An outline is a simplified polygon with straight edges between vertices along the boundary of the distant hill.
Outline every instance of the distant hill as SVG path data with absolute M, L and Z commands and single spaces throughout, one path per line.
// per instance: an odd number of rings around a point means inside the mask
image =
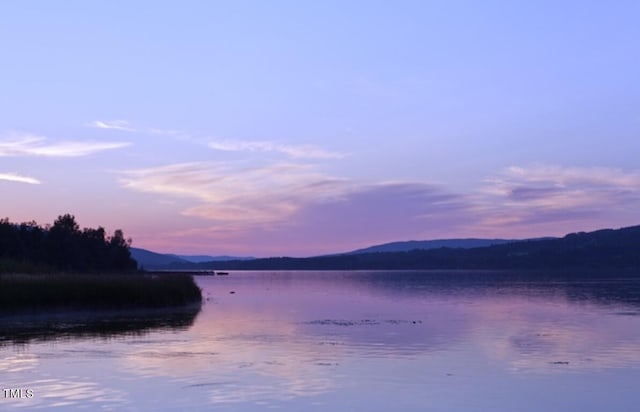
M 469 238 L 465 239 L 451 239 L 431 240 L 415 241 L 417 240 L 393 242 L 382 244 L 355 250 L 347 254 L 375 253 L 380 252 L 407 252 L 413 250 L 420 249 L 424 250 L 435 249 L 444 247 L 451 248 L 460 248 L 465 249 L 490 246 L 498 244 L 508 243 L 517 241 L 518 240 L 495 239 L 486 239 Z
M 533 239 L 497 244 L 490 246 L 470 248 L 458 248 L 442 247 L 435 249 L 414 249 L 409 251 L 356 253 L 305 258 L 278 257 L 240 261 L 190 263 L 187 268 L 194 269 L 252 270 L 343 270 L 410 269 L 596 269 L 625 269 L 640 270 L 640 225 L 615 230 L 605 229 L 587 233 L 583 232 L 569 234 L 561 238 L 551 238 Z M 186 267 L 179 263 L 170 265 L 177 269 Z
M 138 262 L 138 266 L 147 269 L 152 269 L 157 270 L 168 269 L 177 265 L 181 265 L 186 268 L 193 264 L 205 262 L 220 261 L 236 260 L 240 261 L 252 259 L 251 257 L 218 256 L 200 255 L 185 255 L 163 254 L 140 248 L 130 247 L 131 256 Z
M 181 260 L 185 260 L 190 262 L 197 263 L 212 261 L 219 261 L 240 260 L 250 260 L 255 258 L 253 257 L 240 257 L 223 255 L 219 256 L 201 255 L 169 255 L 171 256 L 175 256 L 181 259 Z
M 144 249 L 131 247 L 130 249 L 131 257 L 138 262 L 138 267 L 148 269 L 158 269 L 173 263 L 189 263 L 188 261 L 177 256 L 168 254 L 161 254 Z

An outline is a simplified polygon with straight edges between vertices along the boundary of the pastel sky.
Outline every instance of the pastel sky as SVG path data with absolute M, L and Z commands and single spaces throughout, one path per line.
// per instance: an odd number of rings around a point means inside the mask
M 523 238 L 640 224 L 640 2 L 636 1 L 253 1 L 17 1 L 0 3 L 0 217 L 49 224 L 60 214 L 73 213 L 82 227 L 122 228 L 136 246 L 163 252 L 266 256 L 281 255 L 301 256 L 338 252 L 390 241 L 463 237 Z

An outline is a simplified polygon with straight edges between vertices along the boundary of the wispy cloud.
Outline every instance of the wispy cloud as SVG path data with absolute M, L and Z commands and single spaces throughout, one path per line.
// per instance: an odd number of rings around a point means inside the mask
M 125 120 L 119 120 L 105 121 L 97 120 L 87 124 L 87 126 L 95 128 L 111 130 L 117 130 L 129 132 L 137 132 L 147 134 L 177 137 L 189 137 L 188 134 L 181 130 L 157 128 L 139 128 L 135 127 L 129 122 Z
M 186 141 L 200 145 L 205 145 L 212 149 L 221 151 L 234 152 L 246 151 L 251 152 L 271 152 L 280 153 L 285 155 L 292 159 L 338 159 L 343 158 L 347 155 L 343 153 L 326 150 L 316 145 L 308 144 L 297 145 L 280 143 L 272 141 L 248 140 L 218 139 L 212 139 L 196 137 L 184 131 L 179 130 L 158 128 L 154 127 L 150 128 L 134 128 L 128 121 L 122 120 L 103 121 L 97 120 L 87 124 L 91 127 L 103 129 L 108 129 L 171 137 Z
M 239 221 L 257 223 L 262 223 L 282 219 L 295 211 L 310 198 L 325 198 L 339 194 L 338 187 L 344 183 L 339 180 L 328 178 L 316 172 L 310 166 L 298 164 L 278 164 L 261 167 L 236 168 L 224 163 L 179 163 L 160 167 L 127 171 L 120 180 L 124 187 L 139 191 L 191 198 L 198 200 L 198 204 L 184 211 L 184 215 L 201 217 L 210 220 L 229 222 Z
M 530 167 L 511 167 L 499 176 L 488 180 L 487 192 L 502 197 L 512 203 L 523 203 L 546 207 L 564 208 L 585 205 L 617 203 L 621 200 L 630 196 L 635 198 L 640 192 L 640 171 L 625 172 L 619 169 L 597 167 L 589 168 L 564 168 L 559 166 L 537 165 Z
M 277 152 L 282 153 L 294 159 L 301 159 L 305 158 L 312 159 L 333 159 L 346 157 L 341 153 L 328 151 L 315 145 L 291 145 L 278 143 L 270 141 L 250 141 L 228 140 L 214 140 L 209 143 L 209 147 L 216 150 L 227 151 L 241 151 L 264 152 Z
M 31 184 L 38 184 L 42 183 L 37 179 L 32 177 L 22 175 L 15 173 L 0 173 L 0 180 L 22 183 Z
M 78 157 L 90 155 L 102 151 L 122 148 L 131 145 L 127 142 L 108 142 L 86 141 L 67 141 L 49 142 L 46 137 L 39 136 L 26 133 L 11 133 L 8 138 L 0 140 L 0 157 L 18 157 L 31 156 L 54 157 Z
M 132 132 L 137 131 L 130 126 L 129 122 L 124 120 L 120 120 L 104 121 L 97 120 L 90 123 L 89 122 L 89 126 L 102 129 L 110 129 L 124 131 Z
M 186 249 L 198 250 L 204 245 L 220 253 L 240 253 L 268 256 L 283 254 L 302 256 L 312 254 L 335 253 L 386 241 L 415 238 L 443 237 L 469 224 L 471 218 L 468 205 L 462 196 L 446 192 L 442 187 L 421 183 L 376 183 L 368 185 L 353 185 L 349 181 L 336 185 L 331 185 L 339 194 L 315 199 L 311 196 L 298 200 L 295 209 L 279 215 L 272 215 L 270 221 L 254 221 L 241 210 L 233 219 L 202 222 L 195 227 L 159 234 L 160 239 L 173 245 L 184 245 Z M 202 203 L 200 218 L 207 218 L 215 210 L 214 206 Z
M 199 249 L 199 245 L 208 245 L 219 253 L 239 253 L 271 255 L 284 253 L 298 255 L 338 252 L 379 242 L 407 239 L 426 239 L 477 236 L 517 238 L 563 234 L 574 231 L 635 224 L 636 212 L 640 207 L 640 171 L 625 171 L 607 168 L 570 168 L 543 165 L 509 168 L 487 180 L 481 189 L 464 193 L 452 191 L 443 186 L 420 181 L 364 182 L 338 178 L 319 172 L 318 166 L 296 163 L 281 163 L 257 167 L 242 167 L 235 163 L 201 163 L 175 164 L 123 172 L 120 181 L 123 186 L 132 190 L 185 199 L 180 202 L 182 216 L 196 218 L 193 226 L 160 235 L 166 241 Z
M 526 183 L 552 185 L 559 187 L 579 186 L 594 187 L 625 187 L 637 189 L 640 188 L 640 173 L 636 171 L 626 172 L 616 168 L 594 167 L 587 168 L 583 167 L 563 167 L 555 165 L 535 165 L 528 167 L 509 167 L 497 178 L 488 180 L 489 182 L 498 183 L 504 183 L 510 185 Z
M 184 137 L 191 138 L 184 131 L 171 129 L 150 128 L 150 129 L 145 130 L 150 134 L 166 136 L 177 137 L 186 138 Z
M 550 165 L 536 165 L 528 167 L 510 167 L 499 175 L 486 180 L 486 185 L 478 199 L 478 210 L 482 213 L 485 226 L 501 227 L 523 225 L 552 225 L 559 223 L 596 221 L 597 217 L 612 215 L 640 207 L 640 172 L 636 171 L 625 172 L 619 169 L 596 167 L 589 168 L 565 167 Z
M 372 239 L 383 241 L 394 237 L 400 238 L 421 233 L 425 236 L 442 234 L 469 221 L 468 214 L 469 206 L 462 196 L 448 192 L 442 188 L 427 183 L 385 182 L 366 184 L 324 175 L 310 165 L 285 163 L 260 167 L 242 168 L 226 163 L 180 163 L 153 168 L 125 171 L 119 181 L 124 187 L 138 191 L 192 199 L 192 205 L 182 208 L 182 215 L 200 218 L 210 222 L 197 228 L 186 229 L 172 235 L 162 234 L 163 237 L 177 239 L 198 238 L 206 243 L 242 246 L 262 243 L 261 249 L 265 251 L 264 238 L 269 237 L 274 253 L 285 244 L 289 244 L 289 253 L 304 253 L 296 248 L 313 248 L 330 252 L 357 245 L 363 245 Z

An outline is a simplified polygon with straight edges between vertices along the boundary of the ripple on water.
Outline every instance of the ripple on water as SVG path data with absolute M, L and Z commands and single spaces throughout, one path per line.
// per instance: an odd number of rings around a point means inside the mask
M 640 375 L 640 310 L 626 300 L 619 305 L 574 299 L 565 293 L 535 294 L 521 289 L 469 287 L 453 293 L 432 283 L 426 288 L 413 276 L 409 288 L 403 288 L 402 278 L 375 275 L 372 283 L 357 273 L 328 281 L 323 274 L 317 276 L 319 284 L 299 282 L 290 275 L 270 284 L 267 292 L 263 278 L 255 274 L 232 296 L 225 293 L 217 304 L 204 309 L 189 329 L 161 330 L 103 340 L 83 335 L 56 337 L 46 341 L 32 339 L 25 345 L 1 345 L 0 375 L 3 385 L 22 386 L 26 381 L 37 390 L 37 398 L 19 403 L 23 410 L 184 410 L 263 410 L 274 406 L 287 410 L 388 410 L 419 411 L 427 408 L 457 412 L 475 410 L 564 411 L 567 403 L 588 407 L 574 410 L 629 410 L 617 406 L 636 405 L 640 400 L 634 386 Z M 540 393 L 553 394 L 562 389 L 562 406 L 552 396 L 540 397 Z M 586 391 L 582 388 L 603 388 L 597 391 Z M 318 287 L 331 292 L 318 294 Z M 211 289 L 220 283 L 214 277 Z
M 30 386 L 37 392 L 37 396 L 32 397 L 28 402 L 21 403 L 29 410 L 38 409 L 48 410 L 57 409 L 62 410 L 81 405 L 88 408 L 92 405 L 104 410 L 116 410 L 120 409 L 125 405 L 131 402 L 130 394 L 123 390 L 114 389 L 100 383 L 87 380 L 51 379 L 41 379 L 30 382 Z

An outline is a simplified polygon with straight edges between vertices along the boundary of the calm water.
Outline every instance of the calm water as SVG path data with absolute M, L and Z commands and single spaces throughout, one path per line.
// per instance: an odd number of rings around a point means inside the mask
M 0 317 L 0 389 L 30 389 L 33 397 L 7 398 L 0 391 L 0 410 L 177 410 L 253 411 L 262 410 L 309 411 L 636 411 L 640 401 L 640 281 L 631 279 L 549 279 L 476 272 L 234 272 L 228 277 L 198 277 L 206 301 L 200 311 L 118 314 L 48 314 L 37 317 Z

